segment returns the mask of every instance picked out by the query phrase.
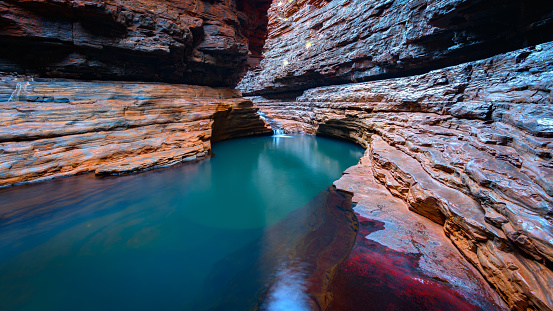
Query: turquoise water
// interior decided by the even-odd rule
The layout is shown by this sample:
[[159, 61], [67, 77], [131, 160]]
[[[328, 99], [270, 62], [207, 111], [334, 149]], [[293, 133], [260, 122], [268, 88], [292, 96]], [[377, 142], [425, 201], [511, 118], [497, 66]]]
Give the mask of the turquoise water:
[[[253, 288], [262, 287], [271, 282], [266, 274], [241, 279], [235, 275], [243, 272], [223, 263], [231, 259], [242, 267], [259, 265], [259, 260], [280, 254], [267, 253], [267, 249], [278, 250], [266, 234], [292, 217], [287, 215], [303, 206], [337, 179], [346, 168], [356, 164], [364, 149], [348, 143], [324, 138], [300, 135], [280, 138], [262, 137], [235, 139], [213, 144], [214, 157], [197, 162], [126, 176], [99, 178], [89, 175], [78, 176], [0, 190], [0, 310], [245, 310], [253, 306]], [[218, 293], [228, 292], [229, 279], [240, 280], [231, 291], [236, 305], [224, 302]], [[279, 267], [274, 267], [274, 276], [280, 273]]]

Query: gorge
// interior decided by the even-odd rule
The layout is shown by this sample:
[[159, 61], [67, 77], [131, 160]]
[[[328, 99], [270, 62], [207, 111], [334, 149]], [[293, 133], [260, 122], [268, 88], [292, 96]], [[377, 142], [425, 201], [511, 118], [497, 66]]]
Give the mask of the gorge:
[[[309, 257], [310, 249], [321, 263], [322, 275], [310, 272], [320, 285], [307, 288], [310, 310], [553, 310], [553, 1], [491, 0], [198, 0], [5, 0], [0, 2], [0, 183], [0, 199], [16, 197], [0, 211], [0, 230], [8, 230], [14, 218], [57, 220], [45, 216], [56, 208], [25, 206], [25, 188], [42, 187], [64, 199], [56, 185], [91, 179], [83, 184], [84, 192], [95, 183], [119, 183], [138, 188], [131, 180], [159, 171], [112, 177], [187, 162], [173, 169], [200, 167], [220, 157], [212, 143], [238, 137], [271, 134], [275, 127], [288, 134], [307, 134], [347, 140], [366, 149], [358, 163], [324, 182], [325, 187], [307, 195], [315, 203], [304, 202], [284, 214], [305, 214], [291, 223], [298, 227], [333, 209], [344, 212], [351, 234], [332, 247], [352, 248], [337, 260], [325, 261], [325, 248], [309, 247], [307, 241], [291, 253]], [[272, 309], [261, 303], [238, 307], [204, 306], [216, 310]], [[210, 292], [217, 297], [241, 297], [239, 285], [225, 293]], [[270, 292], [243, 288], [259, 295], [252, 300], [270, 301]], [[228, 215], [228, 223], [239, 223], [244, 214]], [[267, 230], [280, 231], [287, 224], [276, 221]], [[39, 310], [37, 306], [14, 306], [11, 310]], [[275, 137], [281, 142], [315, 138]], [[299, 232], [300, 236], [317, 241], [317, 236]], [[9, 288], [13, 281], [3, 281], [1, 288]], [[256, 278], [245, 267], [244, 277]], [[335, 147], [346, 155], [349, 147]], [[176, 171], [167, 167], [158, 174]], [[24, 302], [28, 298], [9, 294]]]

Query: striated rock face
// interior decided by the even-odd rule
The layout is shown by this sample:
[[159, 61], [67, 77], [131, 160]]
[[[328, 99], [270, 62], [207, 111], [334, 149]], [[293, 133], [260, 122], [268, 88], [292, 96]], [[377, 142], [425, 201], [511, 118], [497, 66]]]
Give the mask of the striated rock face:
[[0, 2], [0, 71], [36, 74], [45, 77], [57, 77], [87, 79], [158, 81], [216, 86], [227, 86], [235, 84], [250, 57], [256, 58], [260, 55], [265, 40], [267, 19], [266, 13], [270, 2], [266, 0], [184, 1], [113, 0], [6, 0]]
[[412, 74], [482, 58], [536, 44], [553, 40], [553, 1], [525, 0], [407, 0], [403, 1], [377, 0], [337, 0], [333, 1], [317, 0], [275, 0], [269, 10], [269, 25], [264, 57], [258, 69], [249, 72], [238, 87], [246, 94], [255, 95], [294, 91], [325, 85], [355, 82]]
[[144, 83], [132, 83], [61, 81], [45, 81], [37, 82], [27, 78], [3, 76], [0, 86], [0, 187], [28, 181], [35, 181], [93, 171], [99, 174], [121, 174], [196, 159], [210, 154], [211, 140], [271, 132], [257, 114], [250, 101], [237, 97], [237, 91], [197, 86]]
[[[255, 97], [254, 102], [264, 113], [280, 122], [285, 129], [348, 139], [368, 147], [367, 165], [360, 167], [386, 187], [390, 193], [399, 198], [413, 211], [441, 225], [446, 235], [514, 310], [553, 310], [553, 150], [553, 41], [482, 60], [433, 71], [422, 75], [378, 81], [309, 89], [295, 100], [287, 101]], [[380, 218], [365, 214], [364, 217], [386, 222], [386, 215]], [[356, 195], [360, 190], [350, 189]]]
[[501, 299], [490, 287], [476, 269], [462, 257], [445, 235], [441, 226], [422, 216], [408, 212], [408, 204], [394, 196], [375, 178], [372, 156], [370, 149], [357, 165], [345, 170], [343, 177], [334, 183], [337, 189], [355, 194], [353, 200], [356, 204], [354, 210], [359, 221], [359, 232], [353, 247], [330, 286], [334, 297], [328, 310], [437, 310], [503, 310], [505, 306]]

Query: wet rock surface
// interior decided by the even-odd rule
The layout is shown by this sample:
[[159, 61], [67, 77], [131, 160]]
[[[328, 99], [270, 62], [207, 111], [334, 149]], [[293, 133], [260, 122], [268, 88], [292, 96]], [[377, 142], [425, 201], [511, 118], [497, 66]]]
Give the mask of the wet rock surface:
[[[257, 107], [281, 124], [288, 132], [299, 131], [348, 139], [368, 147], [370, 165], [365, 167], [391, 194], [400, 199], [413, 211], [443, 226], [443, 231], [467, 260], [475, 266], [513, 310], [553, 310], [553, 271], [552, 176], [551, 96], [553, 88], [553, 42], [414, 76], [369, 82], [309, 89], [293, 100], [252, 97]], [[387, 214], [376, 218], [359, 213], [364, 217], [386, 223]]]
[[100, 174], [115, 174], [128, 173], [158, 166], [165, 166], [206, 156], [210, 153], [212, 140], [271, 132], [257, 114], [250, 101], [239, 98], [234, 90], [195, 86], [147, 83], [56, 81], [45, 81], [37, 82], [27, 78], [5, 76], [0, 82], [0, 187], [23, 182], [40, 180], [89, 172]]
[[138, 81], [158, 81], [199, 85], [226, 86], [235, 84], [251, 58], [259, 56], [265, 39], [266, 31], [268, 1], [235, 0], [223, 1], [169, 1], [129, 0], [91, 1], [8, 0], [0, 2], [0, 71], [35, 74], [45, 77]]
[[[379, 0], [339, 0], [333, 1], [311, 0], [273, 1], [269, 13], [268, 35], [263, 59], [259, 67], [250, 71], [238, 86], [245, 94], [256, 95], [307, 89], [318, 86], [365, 81], [391, 77], [411, 75], [434, 69], [492, 56], [501, 53], [553, 40], [553, 3], [541, 1], [503, 0], [472, 1], [458, 0], [401, 1]], [[436, 83], [447, 83], [444, 79]]]
[[501, 299], [489, 286], [477, 270], [464, 260], [443, 232], [442, 227], [426, 218], [409, 212], [407, 203], [392, 195], [375, 177], [370, 151], [366, 153], [359, 164], [348, 169], [340, 180], [334, 183], [338, 189], [354, 193], [353, 200], [356, 204], [354, 210], [359, 221], [359, 231], [355, 244], [331, 285], [333, 300], [328, 310], [503, 310], [505, 306]]

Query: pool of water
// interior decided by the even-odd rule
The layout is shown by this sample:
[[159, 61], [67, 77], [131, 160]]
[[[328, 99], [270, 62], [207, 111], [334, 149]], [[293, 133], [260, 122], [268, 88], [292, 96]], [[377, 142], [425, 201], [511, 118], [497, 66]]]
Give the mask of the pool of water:
[[[0, 190], [0, 310], [246, 310], [258, 307], [271, 310], [288, 310], [301, 309], [306, 300], [291, 301], [287, 291], [307, 288], [301, 277], [303, 273], [316, 274], [295, 257], [302, 255], [302, 260], [326, 250], [331, 244], [320, 243], [319, 247], [307, 246], [317, 231], [322, 236], [340, 235], [319, 224], [331, 221], [327, 214], [318, 214], [320, 202], [328, 201], [328, 187], [348, 167], [354, 165], [363, 154], [363, 149], [349, 143], [318, 137], [298, 135], [290, 137], [258, 137], [235, 139], [213, 144], [214, 157], [197, 162], [126, 176], [97, 178], [89, 174]], [[314, 225], [313, 216], [323, 220]]]

